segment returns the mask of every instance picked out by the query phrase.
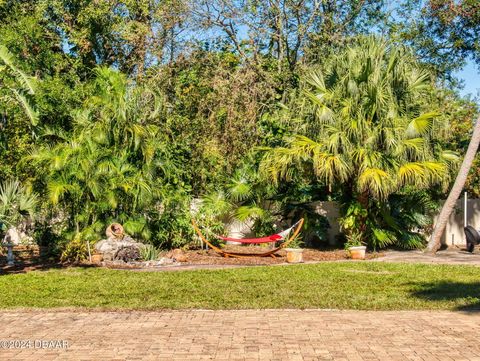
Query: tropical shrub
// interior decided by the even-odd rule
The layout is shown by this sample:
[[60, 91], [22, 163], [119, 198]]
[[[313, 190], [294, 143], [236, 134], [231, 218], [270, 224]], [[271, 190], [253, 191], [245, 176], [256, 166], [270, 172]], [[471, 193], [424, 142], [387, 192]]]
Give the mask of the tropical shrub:
[[362, 239], [362, 234], [358, 232], [353, 232], [348, 235], [347, 240], [344, 245], [344, 249], [347, 250], [352, 247], [355, 247], [364, 246], [364, 244], [361, 239]]
[[86, 100], [85, 107], [76, 111], [73, 131], [70, 135], [63, 132], [45, 132], [44, 136], [53, 135], [61, 141], [46, 145], [36, 150], [31, 157], [41, 171], [40, 178], [47, 191], [49, 201], [66, 215], [72, 239], [81, 234], [81, 239], [94, 240], [105, 229], [107, 224], [116, 221], [123, 223], [127, 232], [134, 236], [148, 239], [153, 235], [150, 227], [153, 218], [162, 206], [170, 182], [177, 177], [175, 162], [171, 159], [168, 146], [168, 139], [162, 130], [163, 113], [164, 109], [161, 95], [141, 86], [132, 86], [122, 74], [108, 68], [98, 68], [95, 95]]
[[88, 259], [88, 247], [87, 242], [79, 236], [77, 236], [68, 242], [63, 245], [61, 254], [60, 259], [61, 262], [74, 263], [78, 263], [84, 261]]
[[162, 205], [162, 209], [152, 217], [151, 225], [153, 236], [151, 241], [156, 247], [169, 249], [172, 248], [180, 248], [192, 244], [194, 238], [194, 234], [191, 222], [191, 215], [190, 210], [191, 202], [191, 198], [177, 193], [176, 195], [168, 197]]
[[0, 234], [12, 227], [16, 227], [23, 220], [27, 218], [32, 218], [35, 216], [35, 212], [38, 202], [37, 195], [29, 191], [16, 180], [8, 180], [0, 184]]
[[293, 220], [304, 219], [302, 230], [303, 244], [312, 247], [317, 247], [324, 246], [329, 244], [328, 233], [328, 229], [330, 228], [330, 224], [326, 216], [318, 213], [312, 203], [284, 203], [282, 210], [285, 218], [290, 215]]
[[457, 158], [454, 152], [442, 149], [439, 143], [439, 133], [446, 125], [442, 123], [434, 103], [428, 103], [435, 91], [430, 75], [421, 67], [407, 48], [373, 37], [365, 37], [360, 39], [327, 62], [320, 68], [312, 71], [306, 78], [303, 95], [312, 106], [303, 113], [309, 136], [297, 134], [285, 139], [285, 146], [274, 147], [266, 151], [261, 164], [261, 173], [276, 184], [291, 180], [298, 171], [306, 172], [317, 182], [329, 187], [331, 195], [339, 197], [344, 205], [342, 209], [342, 225], [347, 234], [361, 234], [361, 239], [375, 248], [395, 244], [407, 248], [420, 246], [418, 235], [413, 236], [406, 224], [400, 224], [392, 217], [389, 197], [402, 194], [406, 188], [427, 189], [434, 185], [446, 187]]
[[145, 245], [144, 247], [140, 248], [140, 255], [141, 259], [146, 261], [157, 260], [159, 256], [160, 252], [161, 251], [154, 246], [152, 245]]

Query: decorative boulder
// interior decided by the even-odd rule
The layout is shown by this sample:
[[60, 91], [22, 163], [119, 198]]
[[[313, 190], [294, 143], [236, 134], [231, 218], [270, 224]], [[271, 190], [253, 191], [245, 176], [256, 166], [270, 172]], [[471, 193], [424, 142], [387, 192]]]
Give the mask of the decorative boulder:
[[19, 229], [20, 228], [13, 227], [8, 229], [4, 237], [3, 243], [10, 243], [15, 245], [26, 244], [32, 244], [33, 242], [33, 238], [27, 235], [24, 231]]
[[[139, 259], [140, 257], [140, 249], [144, 245], [136, 241], [128, 235], [124, 233], [123, 227], [117, 223], [113, 223], [107, 228], [106, 233], [108, 237], [107, 239], [97, 242], [95, 246], [95, 250], [102, 255], [104, 261], [121, 260], [127, 262]], [[126, 249], [123, 252], [122, 249]]]
[[130, 262], [138, 260], [141, 258], [140, 252], [138, 247], [134, 246], [129, 246], [125, 247], [119, 248], [114, 257], [115, 260], [120, 260], [124, 262]]
[[5, 243], [9, 243], [15, 245], [19, 245], [21, 242], [21, 235], [16, 228], [13, 227], [8, 229], [5, 235], [4, 240]]

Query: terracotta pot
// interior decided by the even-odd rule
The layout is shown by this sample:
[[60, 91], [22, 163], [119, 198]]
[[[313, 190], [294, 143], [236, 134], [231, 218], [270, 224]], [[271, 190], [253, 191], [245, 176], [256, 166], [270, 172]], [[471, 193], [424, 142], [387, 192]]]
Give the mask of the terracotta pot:
[[118, 223], [113, 223], [109, 225], [106, 230], [106, 234], [107, 238], [109, 238], [113, 237], [118, 239], [122, 239], [124, 235], [124, 229], [122, 225]]
[[291, 248], [287, 248], [285, 249], [286, 253], [286, 258], [288, 263], [303, 263], [303, 249]]
[[91, 263], [98, 264], [102, 262], [103, 258], [102, 254], [94, 254], [91, 256], [91, 260], [93, 262]]
[[348, 248], [348, 250], [352, 259], [365, 259], [366, 247], [367, 246], [354, 246], [356, 247], [352, 247]]

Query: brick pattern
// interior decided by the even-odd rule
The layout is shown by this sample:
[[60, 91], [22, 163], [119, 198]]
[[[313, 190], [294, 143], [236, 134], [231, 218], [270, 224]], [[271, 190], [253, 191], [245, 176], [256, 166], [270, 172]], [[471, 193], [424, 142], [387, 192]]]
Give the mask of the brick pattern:
[[480, 267], [480, 260], [479, 256], [480, 252], [480, 247], [476, 248], [474, 253], [470, 253], [462, 249], [454, 247], [445, 250], [439, 251], [434, 255], [426, 253], [421, 250], [399, 251], [390, 250], [383, 252], [383, 256], [371, 260], [377, 262], [413, 263], [420, 264], [418, 263], [431, 264], [445, 264], [468, 265]]
[[347, 361], [378, 360], [422, 360], [441, 361], [480, 360], [480, 313], [468, 313], [425, 311], [403, 311], [399, 312], [369, 311], [281, 310], [250, 310], [216, 311], [194, 310], [151, 312], [98, 312], [62, 311], [54, 312], [50, 311], [0, 312], [0, 340], [26, 339], [67, 340], [70, 346], [66, 349], [0, 349], [0, 360], [238, 360], [339, 360]]
[[[20, 264], [25, 263], [38, 262], [42, 260], [42, 258], [48, 255], [48, 247], [41, 247], [37, 245], [15, 245], [12, 249], [15, 261]], [[5, 266], [7, 263], [7, 248], [0, 246], [0, 266]]]

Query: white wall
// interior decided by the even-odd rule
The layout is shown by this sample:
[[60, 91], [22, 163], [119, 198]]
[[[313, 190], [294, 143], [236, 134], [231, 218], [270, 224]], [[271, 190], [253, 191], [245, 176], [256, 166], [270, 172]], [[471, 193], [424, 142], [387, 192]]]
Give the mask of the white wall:
[[337, 202], [329, 201], [322, 201], [312, 203], [315, 207], [317, 213], [326, 217], [331, 227], [328, 230], [328, 239], [330, 245], [335, 245], [335, 238], [340, 232], [340, 228], [338, 220], [339, 216], [339, 206]]
[[[456, 206], [454, 212], [450, 216], [444, 233], [442, 237], [442, 243], [449, 246], [456, 245], [465, 245], [464, 222], [464, 200], [463, 197], [456, 202]], [[479, 231], [480, 227], [480, 199], [468, 199], [467, 204], [467, 224], [472, 226]]]
[[[335, 236], [340, 233], [340, 229], [338, 221], [339, 215], [339, 207], [336, 202], [326, 201], [322, 202], [318, 201], [311, 204], [315, 209], [317, 213], [322, 215], [326, 217], [330, 225], [328, 232], [329, 244], [334, 245], [335, 243]], [[229, 237], [240, 238], [252, 236], [251, 229], [253, 222], [240, 222], [235, 220], [228, 224], [227, 225], [227, 229], [229, 233]], [[277, 231], [282, 231], [279, 227]]]
[[[465, 246], [464, 221], [464, 201], [463, 197], [457, 201], [455, 209], [451, 215], [448, 222], [444, 233], [442, 237], [442, 244], [449, 246], [455, 245], [460, 246]], [[339, 208], [337, 202], [316, 202], [317, 212], [327, 217], [331, 227], [329, 230], [329, 244], [335, 244], [335, 236], [339, 234], [340, 232], [338, 220], [339, 214]], [[473, 226], [475, 229], [480, 230], [480, 199], [468, 199], [467, 204], [467, 224]]]
[[[461, 246], [465, 245], [464, 224], [464, 201], [463, 198], [457, 201], [455, 210], [450, 217], [444, 233], [442, 237], [442, 244], [450, 246], [454, 245]], [[316, 202], [312, 203], [318, 213], [327, 217], [331, 228], [328, 230], [329, 242], [332, 246], [335, 242], [335, 238], [340, 232], [338, 220], [339, 214], [339, 208], [337, 202]], [[480, 199], [469, 199], [467, 203], [467, 223], [480, 231]], [[242, 238], [246, 236], [251, 236], [250, 228], [253, 222], [243, 222], [235, 221], [227, 225], [230, 237]]]

